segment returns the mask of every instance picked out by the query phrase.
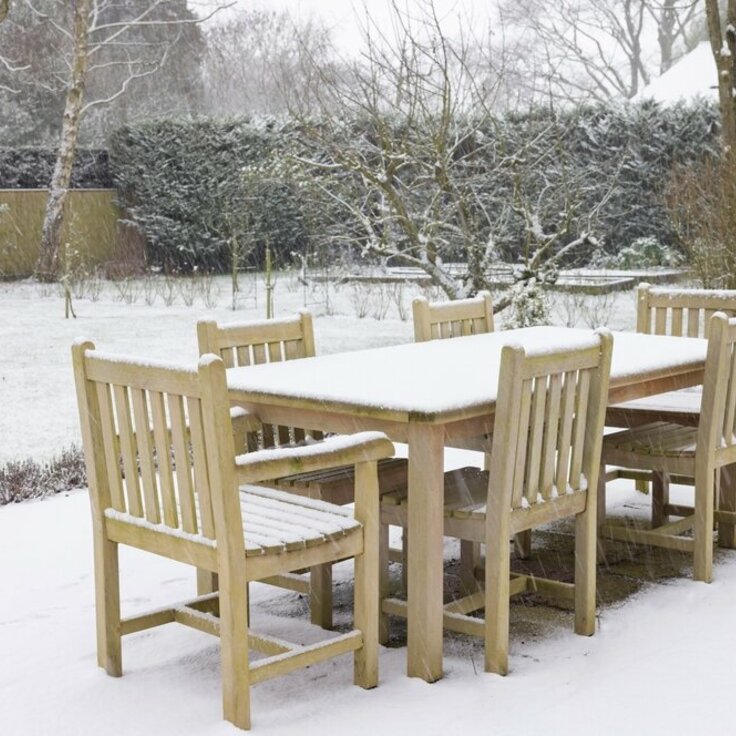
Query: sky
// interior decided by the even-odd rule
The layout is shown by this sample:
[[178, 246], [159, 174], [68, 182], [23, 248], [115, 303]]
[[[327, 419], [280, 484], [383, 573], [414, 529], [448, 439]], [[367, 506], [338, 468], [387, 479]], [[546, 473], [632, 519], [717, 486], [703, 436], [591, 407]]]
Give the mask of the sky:
[[[348, 53], [356, 51], [359, 47], [361, 38], [360, 27], [367, 8], [372, 19], [382, 27], [390, 23], [392, 0], [309, 0], [235, 0], [233, 7], [224, 13], [228, 13], [251, 9], [286, 10], [297, 20], [315, 16], [323, 21], [333, 32], [333, 36], [337, 46], [341, 51]], [[490, 14], [489, 8], [496, 3], [480, 0], [434, 0], [434, 6], [439, 18], [450, 33], [457, 22], [458, 16], [475, 22], [468, 27], [475, 27], [478, 21], [487, 19]], [[421, 0], [395, 0], [400, 8], [408, 8], [410, 12], [417, 12], [426, 3]], [[216, 0], [190, 0], [190, 6], [195, 9], [205, 8], [210, 5], [216, 4]]]

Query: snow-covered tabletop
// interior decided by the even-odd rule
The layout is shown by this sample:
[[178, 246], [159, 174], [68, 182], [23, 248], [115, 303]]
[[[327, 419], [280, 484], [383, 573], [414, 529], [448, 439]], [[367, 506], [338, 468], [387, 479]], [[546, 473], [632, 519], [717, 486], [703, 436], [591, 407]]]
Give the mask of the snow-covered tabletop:
[[[595, 335], [589, 330], [545, 326], [501, 331], [494, 333], [328, 355], [305, 359], [228, 370], [228, 387], [239, 402], [275, 400], [275, 403], [350, 412], [358, 410], [387, 418], [450, 415], [495, 404], [501, 348], [514, 342], [533, 352], [589, 346]], [[707, 343], [701, 339], [647, 335], [616, 331], [614, 338], [611, 384], [612, 388], [641, 384], [665, 377], [701, 370], [705, 359]]]

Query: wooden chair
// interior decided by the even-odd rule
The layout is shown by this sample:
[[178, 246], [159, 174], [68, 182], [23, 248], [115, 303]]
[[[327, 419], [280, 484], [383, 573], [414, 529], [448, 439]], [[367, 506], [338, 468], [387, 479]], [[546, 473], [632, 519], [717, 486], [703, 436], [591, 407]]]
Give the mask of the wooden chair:
[[[197, 325], [198, 344], [200, 355], [211, 353], [220, 356], [228, 368], [312, 357], [316, 354], [311, 314], [306, 310], [302, 310], [294, 316], [279, 319], [220, 325], [213, 321], [200, 321]], [[265, 483], [271, 487], [279, 488], [301, 495], [339, 505], [353, 503], [355, 479], [352, 466], [347, 466], [270, 478]], [[327, 629], [332, 628], [332, 564], [311, 567], [309, 579], [299, 574], [289, 574], [271, 578], [268, 582], [309, 596], [312, 622]], [[236, 444], [249, 450], [278, 447], [304, 441], [306, 437], [321, 439], [323, 433], [309, 429], [261, 424], [238, 409], [233, 408]], [[405, 459], [391, 458], [378, 463], [380, 492], [393, 490], [406, 484], [407, 464]], [[206, 574], [198, 574], [200, 594], [216, 588], [216, 581], [211, 581]]]
[[462, 300], [429, 303], [425, 297], [416, 297], [412, 302], [415, 342], [492, 332], [494, 328], [491, 294], [483, 290], [476, 297]]
[[[637, 333], [707, 338], [709, 321], [717, 309], [731, 317], [736, 316], [736, 291], [655, 287], [643, 282], [637, 288]], [[656, 422], [665, 422], [697, 427], [699, 421], [701, 396], [700, 391], [686, 390], [610, 406], [607, 412], [606, 425], [610, 427], [630, 428]], [[694, 480], [683, 476], [663, 474], [638, 468], [615, 468], [608, 471], [606, 479], [611, 480], [622, 477], [635, 480], [639, 490], [647, 493], [650, 482], [654, 500], [652, 507], [652, 525], [659, 528], [668, 514], [670, 481], [691, 485]], [[605, 497], [599, 500], [599, 514], [602, 520], [605, 510]]]
[[[724, 313], [717, 312], [710, 319], [708, 330], [708, 348], [698, 426], [690, 426], [663, 421], [645, 424], [606, 436], [603, 448], [603, 462], [623, 467], [650, 470], [666, 484], [671, 474], [694, 479], [695, 491], [694, 507], [670, 504], [667, 496], [661, 493], [653, 495], [653, 523], [648, 530], [610, 524], [602, 524], [600, 534], [631, 543], [655, 545], [694, 554], [694, 579], [709, 582], [712, 578], [712, 549], [714, 520], [721, 522], [719, 532], [724, 546], [733, 546], [734, 524], [736, 517], [732, 483], [722, 485], [721, 509], [715, 510], [715, 477], [718, 470], [736, 462], [736, 350], [736, 319], [728, 319]], [[605, 500], [605, 477], [601, 476], [600, 502]], [[680, 536], [691, 528], [694, 533], [693, 539]], [[670, 515], [682, 517], [673, 522], [668, 521]]]
[[[723, 312], [730, 317], [736, 316], [736, 290], [682, 289], [654, 287], [647, 283], [640, 283], [637, 289], [637, 333], [707, 338], [710, 319], [717, 310]], [[655, 421], [666, 421], [695, 426], [698, 422], [700, 402], [699, 392], [687, 391], [676, 391], [661, 397], [653, 397], [611, 406], [607, 412], [606, 425], [626, 428]]]
[[[540, 589], [575, 599], [575, 631], [586, 636], [595, 633], [596, 547], [596, 489], [608, 389], [612, 344], [611, 333], [601, 330], [592, 335], [588, 346], [525, 354], [523, 347], [505, 346], [502, 352], [495, 416], [490, 470], [465, 468], [445, 474], [444, 535], [486, 544], [484, 589], [445, 605], [444, 628], [485, 638], [485, 670], [506, 674], [508, 654], [509, 595]], [[510, 535], [553, 521], [575, 516], [575, 585], [523, 575], [510, 575]], [[406, 492], [385, 495], [381, 502], [381, 524], [407, 524]], [[405, 615], [406, 603], [391, 598], [383, 600], [381, 637], [387, 636], [386, 614]], [[382, 527], [382, 598], [388, 589], [384, 531]], [[467, 614], [485, 607], [485, 621]]]
[[[122, 675], [121, 636], [174, 621], [220, 637], [224, 718], [242, 728], [250, 728], [249, 685], [348, 652], [355, 652], [355, 684], [368, 688], [377, 685], [378, 563], [378, 498], [376, 461], [394, 454], [392, 445], [382, 433], [363, 433], [296, 448], [255, 452], [236, 457], [230, 418], [224, 364], [212, 354], [200, 360], [198, 371], [179, 370], [99, 354], [92, 343], [79, 341], [72, 352], [93, 519], [98, 664], [112, 676]], [[248, 582], [265, 579], [282, 572], [350, 558], [355, 557], [355, 630], [320, 643], [300, 646], [248, 631]], [[121, 543], [218, 573], [221, 591], [133, 617], [121, 618], [117, 546]], [[347, 464], [355, 465], [355, 515], [330, 504], [248, 484], [285, 474], [296, 464], [306, 471]], [[249, 646], [269, 656], [249, 663]]]
[[[482, 290], [475, 297], [461, 300], [434, 302], [430, 302], [424, 297], [414, 298], [412, 305], [415, 342], [419, 342], [493, 332], [495, 328], [493, 316], [491, 293]], [[460, 572], [464, 587], [468, 590], [475, 588], [475, 570], [480, 561], [480, 549], [478, 544], [462, 540]], [[464, 446], [465, 449], [486, 451], [485, 467], [487, 468], [489, 455], [487, 450], [490, 445], [490, 437], [471, 438]], [[522, 554], [527, 554], [532, 545], [530, 535], [520, 535], [517, 539], [517, 547]], [[407, 547], [408, 531], [404, 529], [404, 542]], [[407, 567], [404, 565], [404, 576]]]

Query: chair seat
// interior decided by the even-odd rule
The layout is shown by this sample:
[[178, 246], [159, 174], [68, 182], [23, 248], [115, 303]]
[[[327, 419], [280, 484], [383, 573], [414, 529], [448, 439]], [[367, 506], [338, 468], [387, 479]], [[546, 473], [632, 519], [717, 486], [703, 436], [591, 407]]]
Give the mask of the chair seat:
[[[486, 504], [488, 489], [489, 472], [470, 466], [446, 472], [444, 476], [444, 518], [475, 518], [482, 519], [486, 513]], [[405, 514], [408, 497], [407, 489], [403, 488], [384, 494], [381, 499], [381, 504]]]
[[351, 511], [337, 505], [271, 488], [247, 486], [241, 490], [240, 501], [246, 546], [246, 556], [278, 553], [311, 547], [331, 542], [361, 529], [361, 524], [354, 519]]
[[699, 419], [702, 394], [702, 387], [674, 391], [651, 397], [643, 398], [609, 406], [606, 415], [606, 426], [615, 427], [632, 427], [655, 422], [667, 422], [696, 427]]
[[[241, 487], [240, 504], [246, 553], [246, 557], [280, 554], [331, 543], [361, 529], [361, 525], [353, 516], [351, 510], [316, 499], [312, 499], [275, 489], [249, 485]], [[106, 517], [144, 527], [160, 533], [180, 536], [181, 532], [169, 528], [162, 524], [154, 524], [131, 514], [109, 509], [105, 511]]]
[[697, 438], [697, 428], [666, 422], [655, 422], [611, 434], [605, 436], [603, 446], [604, 460], [607, 451], [621, 451], [643, 456], [657, 456], [687, 458], [694, 458]]
[[[322, 499], [331, 503], [341, 505], [354, 502], [355, 466], [343, 466], [333, 469], [308, 472], [291, 475], [267, 482], [267, 486], [280, 488], [302, 496]], [[404, 458], [388, 458], [378, 462], [379, 491], [383, 495], [406, 487], [408, 475], [408, 461]]]

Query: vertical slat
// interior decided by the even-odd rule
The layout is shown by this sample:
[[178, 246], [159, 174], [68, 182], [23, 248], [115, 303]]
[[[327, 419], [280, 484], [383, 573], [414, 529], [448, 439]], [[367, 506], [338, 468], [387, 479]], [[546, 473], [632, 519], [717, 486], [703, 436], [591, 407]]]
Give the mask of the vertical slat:
[[687, 308], [687, 320], [688, 324], [687, 333], [689, 337], [698, 337], [699, 333], [699, 314], [700, 310], [697, 308]]
[[153, 457], [153, 449], [147, 402], [145, 393], [142, 389], [131, 388], [130, 390], [134, 417], [141, 479], [145, 504], [145, 518], [152, 523], [156, 524], [160, 523], [161, 518], [156, 473]]
[[199, 507], [202, 533], [208, 538], [213, 539], [215, 535], [210, 487], [209, 482], [201, 405], [200, 400], [188, 397], [187, 402], [192, 452], [195, 488]]
[[109, 384], [95, 383], [99, 407], [107, 478], [113, 508], [124, 513], [127, 509], [120, 472], [120, 450], [118, 436], [115, 425]]
[[176, 482], [181, 516], [181, 528], [188, 533], [197, 533], [197, 526], [192, 481], [191, 466], [188, 447], [186, 422], [182, 397], [177, 395], [168, 394], [167, 397], [171, 427], [172, 442], [174, 450]]
[[249, 345], [236, 347], [235, 351], [237, 358], [237, 364], [240, 366], [247, 366], [251, 364], [250, 353]]
[[450, 323], [443, 322], [439, 323], [440, 337], [444, 339], [452, 337]]
[[566, 494], [572, 432], [573, 416], [574, 411], [577, 379], [576, 372], [565, 372], [560, 422], [560, 429], [558, 438], [557, 469], [555, 483], [559, 494]]
[[526, 455], [527, 462], [526, 469], [525, 495], [529, 503], [533, 504], [537, 502], [537, 496], [540, 491], [540, 470], [544, 432], [544, 422], [546, 406], [547, 388], [547, 376], [535, 378], [534, 384], [530, 422], [529, 445]]
[[473, 320], [469, 319], [461, 321], [461, 335], [465, 336], [473, 334]]
[[651, 311], [649, 305], [649, 293], [650, 285], [646, 283], [641, 283], [637, 290], [637, 332], [648, 334], [651, 332]]
[[118, 420], [118, 426], [125, 479], [125, 484], [128, 512], [133, 515], [139, 517], [143, 517], [143, 510], [136, 457], [136, 449], [127, 391], [125, 387], [114, 385], [112, 389], [116, 415]]
[[153, 424], [153, 432], [162, 502], [164, 523], [169, 527], [178, 528], [178, 513], [173, 476], [170, 439], [163, 394], [159, 392], [149, 392], [149, 399]]
[[672, 318], [671, 335], [679, 337], [683, 335], [683, 309], [679, 307], [675, 307], [671, 310]]
[[220, 350], [220, 354], [223, 361], [226, 369], [235, 367], [235, 363], [233, 349], [231, 348], [224, 348]]
[[440, 326], [437, 322], [430, 325], [430, 329], [431, 339], [440, 339], [444, 336], [441, 333]]
[[711, 317], [715, 314], [716, 310], [712, 309], [705, 309], [704, 312], [703, 337], [707, 339], [709, 336], [709, 328]]
[[481, 318], [473, 318], [472, 321], [472, 334], [482, 334], [486, 332], [486, 328], [485, 319]]
[[303, 356], [299, 353], [301, 353], [300, 348], [301, 341], [293, 340], [284, 342], [284, 359], [288, 361], [288, 360], [297, 359]]
[[654, 308], [655, 318], [655, 334], [660, 335], [666, 335], [666, 324], [667, 312], [666, 308]]
[[588, 405], [591, 374], [590, 370], [581, 370], [578, 375], [578, 387], [576, 401], [571, 465], [569, 478], [571, 487], [577, 491], [581, 486], [580, 478], [582, 470], [584, 447], [585, 432], [588, 419]]
[[519, 428], [517, 440], [517, 448], [511, 502], [511, 508], [517, 508], [521, 506], [524, 488], [525, 463], [529, 431], [529, 425], [532, 400], [532, 380], [527, 380], [522, 384], [519, 420]]
[[545, 431], [542, 455], [541, 492], [545, 501], [552, 496], [552, 487], [554, 483], [555, 462], [557, 445], [562, 387], [562, 374], [553, 374], [550, 378], [549, 392], [547, 402], [545, 424]]
[[273, 342], [269, 342], [267, 345], [268, 353], [268, 361], [271, 363], [278, 362], [282, 362], [281, 345], [281, 341], [277, 341]]
[[266, 354], [265, 345], [261, 344], [252, 346], [253, 356], [253, 364], [262, 364], [266, 362]]

